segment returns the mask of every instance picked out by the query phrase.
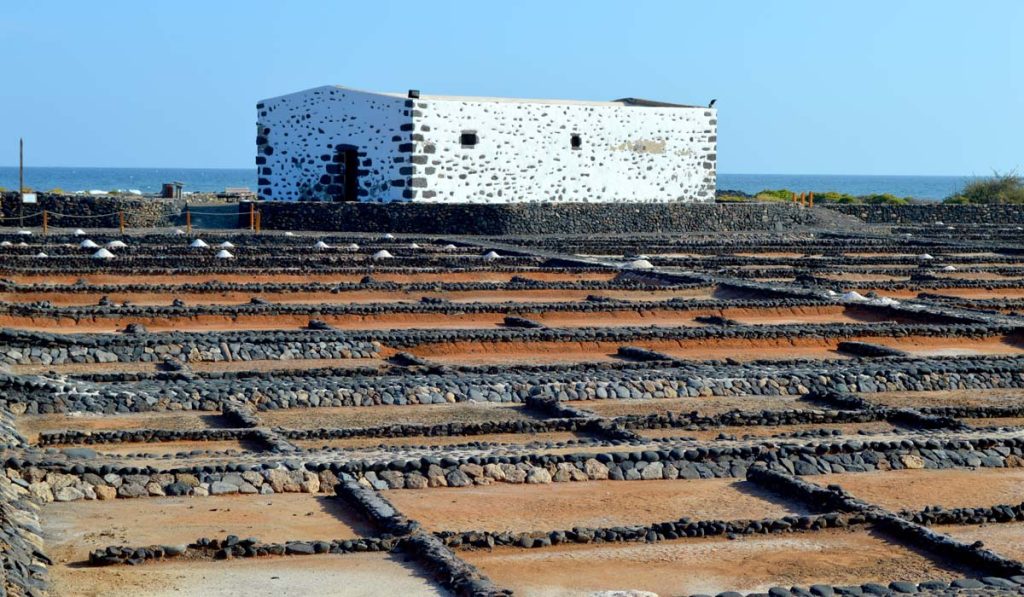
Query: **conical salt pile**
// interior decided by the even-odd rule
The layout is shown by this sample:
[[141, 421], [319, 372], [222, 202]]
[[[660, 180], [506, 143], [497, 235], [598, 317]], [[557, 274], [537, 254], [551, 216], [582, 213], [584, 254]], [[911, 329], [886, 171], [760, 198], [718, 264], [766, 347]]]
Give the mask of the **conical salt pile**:
[[409, 246], [410, 249], [420, 249], [420, 246], [416, 243], [411, 243]]
[[645, 259], [638, 259], [625, 263], [622, 267], [622, 269], [631, 269], [635, 270], [646, 269], [653, 269], [653, 264], [649, 261]]
[[323, 250], [331, 248], [328, 244], [321, 240], [315, 243], [314, 248], [318, 250]]
[[350, 243], [347, 248], [351, 251], [357, 251], [361, 248], [358, 244], [354, 243]]
[[107, 243], [106, 247], [109, 249], [118, 248], [125, 248], [129, 245], [120, 240], [115, 240]]
[[114, 258], [114, 254], [105, 248], [101, 248], [92, 255], [92, 258], [97, 259], [109, 259]]
[[454, 251], [458, 248], [453, 244], [448, 244], [443, 247], [443, 250], [448, 251]]
[[230, 252], [225, 249], [221, 249], [215, 256], [216, 258], [223, 259], [230, 259], [234, 257]]
[[176, 229], [174, 233], [176, 235], [181, 236], [179, 235], [184, 235], [186, 234], [183, 230], [179, 229]]
[[489, 251], [483, 255], [483, 259], [487, 261], [493, 261], [499, 259], [501, 256], [497, 252], [493, 251]]
[[190, 245], [191, 248], [206, 248], [209, 246], [207, 243], [200, 239], [195, 239]]
[[393, 255], [389, 251], [385, 250], [379, 250], [372, 255], [372, 259], [377, 260], [393, 258]]
[[94, 249], [99, 247], [99, 245], [90, 239], [87, 239], [82, 241], [79, 245], [80, 248], [90, 249]]
[[86, 234], [84, 230], [80, 228], [78, 228], [72, 233], [76, 236], [82, 236]]
[[44, 252], [40, 252], [35, 255], [35, 257], [40, 258], [46, 258], [49, 256]]
[[395, 237], [394, 235], [390, 233], [387, 233], [383, 235], [384, 240], [385, 239], [394, 239]]
[[220, 242], [219, 247], [221, 248], [228, 249], [233, 248], [236, 246], [229, 241], [225, 241], [221, 243]]

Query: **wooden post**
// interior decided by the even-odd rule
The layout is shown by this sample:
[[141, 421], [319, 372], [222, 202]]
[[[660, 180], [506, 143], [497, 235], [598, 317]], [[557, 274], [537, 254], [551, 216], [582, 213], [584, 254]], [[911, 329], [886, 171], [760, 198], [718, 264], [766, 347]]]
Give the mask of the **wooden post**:
[[191, 224], [191, 215], [190, 211], [186, 208], [186, 220], [187, 232], [190, 236], [192, 231]]
[[48, 212], [45, 210], [43, 210], [42, 215], [42, 232], [44, 236], [47, 234], [48, 228]]
[[119, 217], [119, 222], [120, 234], [124, 236], [125, 230], [125, 220], [123, 211], [119, 211], [118, 213]]
[[256, 234], [259, 234], [261, 230], [261, 212], [256, 212], [255, 215], [255, 230]]
[[792, 203], [796, 203], [797, 201], [797, 194], [794, 192], [793, 191], [791, 201]]
[[250, 204], [249, 227], [251, 231], [255, 230], [255, 205], [252, 201]]
[[812, 191], [809, 195], [809, 207], [812, 207], [813, 209], [814, 203], [814, 194]]

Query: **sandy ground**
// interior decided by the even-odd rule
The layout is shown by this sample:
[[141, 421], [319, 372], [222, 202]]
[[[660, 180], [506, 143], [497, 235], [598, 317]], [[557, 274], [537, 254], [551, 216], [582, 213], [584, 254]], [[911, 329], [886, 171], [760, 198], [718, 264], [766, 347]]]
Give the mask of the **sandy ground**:
[[234, 496], [200, 498], [156, 497], [143, 499], [52, 503], [45, 506], [41, 516], [44, 537], [48, 556], [63, 564], [86, 561], [89, 551], [111, 545], [176, 545], [190, 543], [201, 537], [223, 537], [231, 533], [241, 537], [255, 537], [265, 541], [350, 539], [372, 532], [369, 523], [358, 518], [338, 498], [299, 493], [288, 493], [269, 496]]
[[1020, 561], [1024, 558], [1024, 522], [1012, 522], [1010, 523], [997, 523], [977, 525], [941, 525], [930, 527], [935, 531], [949, 535], [954, 538], [967, 543], [972, 543], [979, 540], [983, 542], [986, 548], [990, 549], [1001, 555]]
[[927, 506], [940, 505], [947, 508], [962, 507], [985, 507], [1003, 504], [1018, 504], [1024, 501], [1024, 469], [1016, 468], [1002, 469], [982, 468], [975, 470], [954, 469], [934, 470], [905, 470], [834, 474], [805, 477], [808, 481], [821, 485], [836, 483], [860, 499], [880, 505], [891, 510], [910, 509], [920, 510]]
[[806, 586], [816, 583], [844, 585], [878, 582], [882, 584], [897, 580], [951, 579], [963, 576], [964, 572], [950, 568], [884, 537], [864, 531], [832, 530], [810, 533], [743, 537], [732, 541], [720, 538], [684, 540], [651, 544], [568, 545], [532, 550], [510, 548], [462, 553], [464, 558], [478, 567], [500, 585], [511, 588], [519, 595], [585, 595], [598, 590], [648, 590], [660, 595], [715, 594], [723, 591], [762, 592], [773, 586]]
[[364, 449], [375, 448], [381, 445], [390, 446], [440, 446], [464, 444], [470, 442], [488, 442], [508, 444], [524, 445], [533, 442], [564, 442], [569, 440], [587, 438], [587, 435], [573, 432], [552, 432], [532, 434], [515, 434], [511, 433], [458, 436], [383, 438], [360, 438], [301, 440], [295, 440], [291, 443], [307, 449], [337, 448], [352, 449]]
[[643, 437], [651, 439], [682, 436], [691, 437], [701, 440], [715, 440], [720, 434], [733, 435], [740, 439], [745, 436], [760, 437], [769, 437], [781, 434], [787, 434], [804, 431], [835, 430], [841, 431], [844, 436], [854, 436], [859, 431], [874, 433], [889, 432], [899, 428], [885, 421], [862, 423], [826, 424], [805, 424], [770, 426], [738, 426], [720, 427], [706, 430], [694, 431], [683, 429], [639, 429], [635, 431]]
[[867, 393], [861, 394], [864, 398], [876, 404], [897, 407], [987, 406], [1018, 406], [1024, 399], [1024, 390], [1018, 389], [989, 389], [983, 390], [924, 391]]
[[840, 274], [824, 274], [819, 277], [840, 282], [890, 282], [899, 281], [904, 282], [910, 280], [909, 276], [898, 276], [879, 274], [855, 273], [844, 273]]
[[495, 484], [481, 487], [391, 491], [386, 495], [399, 510], [433, 530], [460, 530], [522, 531], [568, 529], [576, 526], [612, 526], [672, 521], [683, 517], [724, 520], [772, 517], [808, 513], [798, 505], [789, 503], [745, 481], [730, 479], [702, 479], [629, 482], [607, 481], [542, 485]]
[[123, 566], [102, 568], [57, 566], [50, 569], [54, 594], [90, 597], [177, 597], [183, 595], [199, 595], [214, 597], [234, 597], [240, 595], [271, 595], [285, 597], [335, 596], [374, 597], [381, 595], [448, 595], [446, 591], [429, 579], [413, 564], [405, 562], [403, 555], [382, 553], [354, 553], [341, 555], [298, 556], [220, 561], [197, 561], [173, 560], [134, 567]]
[[188, 411], [184, 412], [164, 412], [106, 415], [83, 413], [79, 415], [57, 414], [35, 415], [23, 415], [16, 418], [17, 429], [33, 443], [37, 441], [40, 432], [71, 429], [81, 431], [140, 429], [193, 430], [199, 429], [230, 427], [228, 421], [218, 413]]
[[971, 299], [1019, 299], [1024, 298], [1024, 281], [1020, 288], [994, 288], [990, 289], [982, 288], [933, 287], [912, 289], [896, 290], [881, 289], [869, 287], [859, 287], [854, 289], [863, 295], [871, 291], [875, 291], [881, 295], [896, 298], [916, 298], [919, 293], [939, 294], [952, 297]]
[[335, 428], [358, 428], [397, 424], [413, 424], [430, 425], [451, 422], [475, 422], [529, 420], [533, 418], [521, 404], [455, 403], [453, 404], [411, 405], [400, 406], [388, 405], [365, 407], [296, 408], [260, 412], [259, 416], [264, 426], [298, 429]]
[[[326, 368], [345, 368], [378, 367], [384, 364], [382, 360], [370, 358], [357, 358], [343, 359], [308, 359], [215, 361], [189, 362], [189, 367], [195, 371], [265, 371], [300, 370]], [[12, 365], [12, 372], [20, 374], [37, 374], [51, 372], [62, 375], [103, 372], [114, 373], [157, 372], [159, 364], [151, 362], [130, 362], [124, 363], [115, 362], [111, 363], [78, 363], [62, 365]]]
[[812, 404], [797, 398], [785, 397], [713, 397], [692, 397], [668, 399], [630, 400], [609, 399], [605, 400], [570, 401], [566, 403], [574, 407], [584, 409], [606, 417], [616, 417], [630, 415], [662, 414], [668, 412], [678, 412], [689, 413], [695, 411], [704, 416], [719, 414], [733, 410], [738, 410], [758, 412], [764, 410], [788, 410], [792, 409], [803, 410], [816, 408]]

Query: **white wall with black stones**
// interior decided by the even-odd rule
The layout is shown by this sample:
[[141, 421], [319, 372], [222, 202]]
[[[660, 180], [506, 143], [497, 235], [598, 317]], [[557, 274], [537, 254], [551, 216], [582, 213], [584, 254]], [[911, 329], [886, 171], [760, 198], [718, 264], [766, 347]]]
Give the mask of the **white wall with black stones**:
[[[427, 156], [426, 164], [418, 165], [412, 183], [420, 191], [415, 200], [449, 202], [468, 201], [490, 203], [518, 202], [664, 202], [714, 199], [717, 131], [716, 110], [703, 108], [671, 108], [572, 103], [540, 103], [520, 101], [435, 100], [417, 101], [416, 132], [423, 137], [416, 145], [415, 155]], [[463, 132], [474, 132], [479, 140], [474, 147], [463, 146], [460, 140]], [[578, 135], [579, 148], [572, 147], [572, 135]]]
[[360, 187], [364, 192], [359, 199], [385, 201], [402, 200], [402, 189], [393, 187], [390, 182], [401, 177], [399, 171], [403, 164], [395, 161], [401, 144], [407, 142], [410, 135], [411, 115], [404, 99], [329, 86], [325, 86], [261, 101], [257, 105], [257, 153], [258, 195], [263, 200], [328, 200], [329, 196], [325, 176], [332, 176], [328, 170], [339, 144], [356, 145], [361, 153]]
[[[258, 103], [257, 160], [260, 198], [266, 200], [331, 200], [330, 165], [338, 145], [354, 145], [360, 149], [360, 200], [462, 203], [563, 202], [645, 202], [714, 201], [717, 135], [717, 111], [706, 108], [680, 108], [473, 98], [461, 99], [409, 99], [326, 86], [268, 100]], [[472, 146], [463, 144], [463, 133], [475, 133], [478, 142]], [[578, 147], [573, 147], [573, 134], [579, 137]]]

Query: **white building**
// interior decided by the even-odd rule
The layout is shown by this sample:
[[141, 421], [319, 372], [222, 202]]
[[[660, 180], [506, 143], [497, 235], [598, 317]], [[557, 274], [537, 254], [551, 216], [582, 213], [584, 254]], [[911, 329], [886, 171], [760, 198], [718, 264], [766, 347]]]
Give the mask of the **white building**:
[[717, 115], [713, 108], [676, 105], [630, 98], [607, 102], [432, 96], [410, 91], [408, 95], [364, 92], [336, 86], [324, 86], [258, 102], [257, 158], [259, 197], [265, 200], [394, 201], [502, 203], [515, 202], [661, 202], [714, 200], [716, 181]]

